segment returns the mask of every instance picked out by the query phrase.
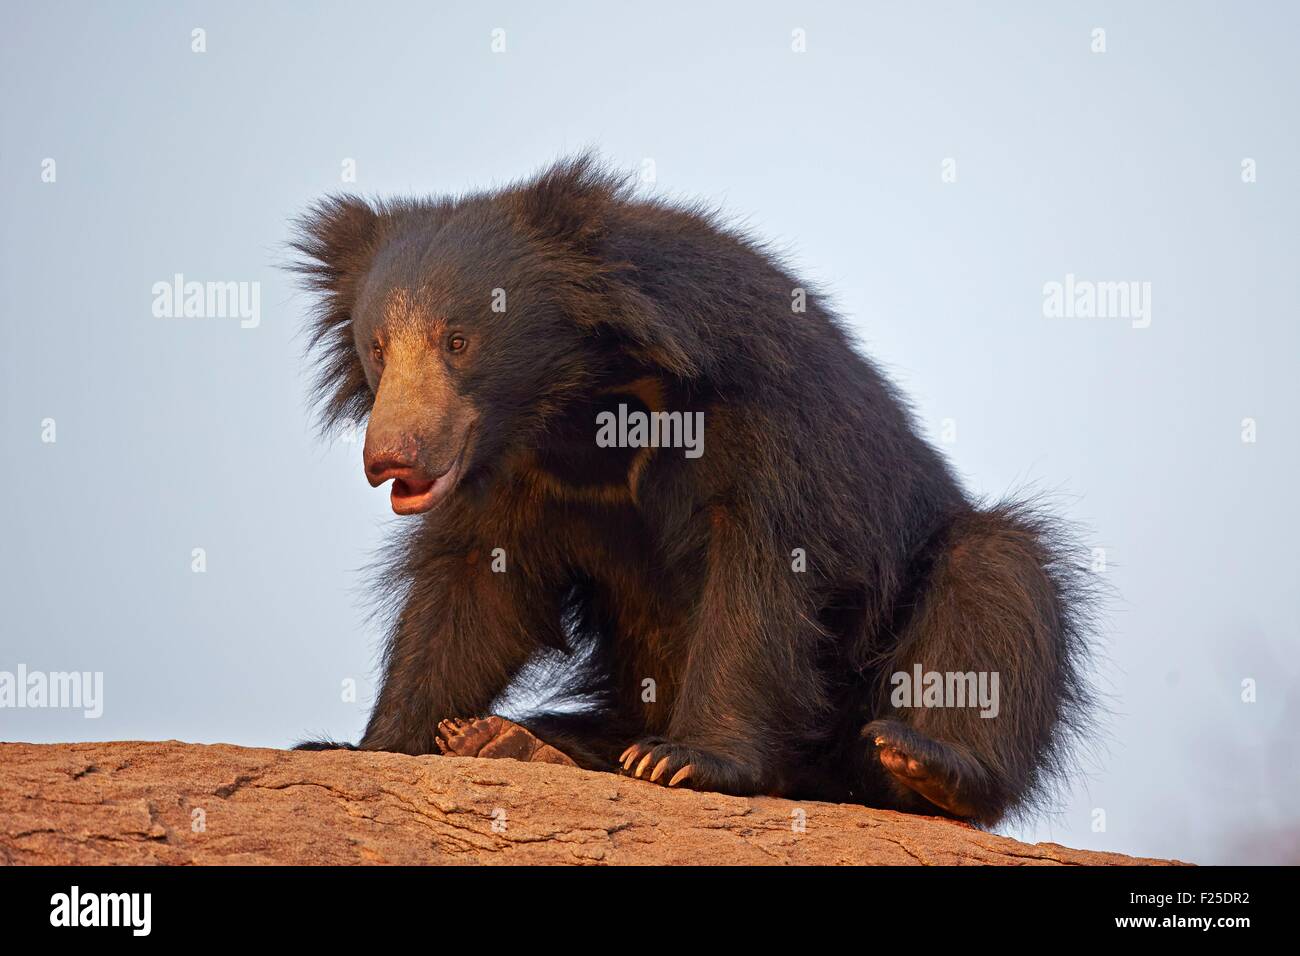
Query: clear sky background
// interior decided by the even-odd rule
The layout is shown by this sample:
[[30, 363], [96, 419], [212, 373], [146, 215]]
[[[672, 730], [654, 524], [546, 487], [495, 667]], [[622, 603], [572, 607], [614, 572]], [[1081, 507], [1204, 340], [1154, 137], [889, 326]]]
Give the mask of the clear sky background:
[[[1097, 752], [1049, 817], [1008, 831], [1023, 838], [1197, 861], [1299, 860], [1297, 499], [1300, 330], [1297, 7], [1288, 3], [492, 4], [51, 2], [8, 9], [0, 36], [0, 381], [3, 397], [0, 485], [0, 669], [103, 671], [104, 715], [95, 721], [68, 710], [0, 710], [0, 739], [46, 741], [146, 738], [282, 746], [311, 733], [357, 739], [372, 701], [378, 645], [359, 574], [397, 519], [362, 477], [359, 444], [318, 442], [309, 415], [300, 330], [308, 302], [282, 270], [290, 219], [323, 193], [424, 194], [496, 185], [587, 145], [635, 171], [653, 160], [656, 193], [710, 198], [791, 253], [801, 275], [824, 286], [865, 346], [911, 395], [924, 428], [941, 444], [972, 492], [993, 495], [1028, 485], [1050, 489], [1104, 555], [1112, 599], [1097, 678], [1107, 695]], [[260, 282], [261, 321], [155, 318], [152, 286], [179, 273], [198, 281]], [[1069, 274], [1085, 280], [1150, 282], [1152, 321], [1044, 317], [1043, 286]], [[206, 550], [206, 573], [191, 571], [193, 549]], [[193, 29], [206, 30], [206, 52], [192, 52]], [[57, 441], [42, 442], [42, 420], [55, 420]]]

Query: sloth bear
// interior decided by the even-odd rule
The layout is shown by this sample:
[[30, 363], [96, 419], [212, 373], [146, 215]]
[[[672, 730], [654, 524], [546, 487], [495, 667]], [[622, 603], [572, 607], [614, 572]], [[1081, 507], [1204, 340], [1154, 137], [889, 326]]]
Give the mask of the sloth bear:
[[[382, 685], [359, 749], [542, 759], [625, 773], [663, 786], [841, 801], [962, 818], [986, 825], [1034, 805], [1065, 765], [1068, 745], [1085, 725], [1090, 697], [1082, 676], [1090, 592], [1058, 525], [1033, 502], [980, 505], [964, 494], [944, 460], [919, 436], [906, 404], [871, 362], [854, 350], [838, 320], [774, 255], [703, 207], [640, 197], [626, 179], [585, 154], [509, 187], [456, 197], [370, 202], [344, 195], [319, 202], [297, 223], [295, 267], [317, 301], [310, 333], [325, 427], [367, 419], [363, 468], [373, 487], [391, 481], [392, 510], [413, 517], [379, 579], [392, 613]], [[492, 712], [527, 667], [542, 659], [564, 661], [556, 705], [512, 722]], [[703, 425], [697, 452], [677, 446], [693, 421]]]

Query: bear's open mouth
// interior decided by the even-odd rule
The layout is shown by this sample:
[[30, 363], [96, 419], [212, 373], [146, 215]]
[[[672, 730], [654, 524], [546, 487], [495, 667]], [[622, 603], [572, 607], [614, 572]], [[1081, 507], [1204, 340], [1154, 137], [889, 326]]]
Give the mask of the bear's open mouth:
[[468, 434], [461, 450], [449, 468], [433, 480], [419, 480], [411, 478], [394, 478], [390, 494], [391, 509], [398, 515], [411, 515], [429, 511], [450, 494], [458, 482], [470, 436]]

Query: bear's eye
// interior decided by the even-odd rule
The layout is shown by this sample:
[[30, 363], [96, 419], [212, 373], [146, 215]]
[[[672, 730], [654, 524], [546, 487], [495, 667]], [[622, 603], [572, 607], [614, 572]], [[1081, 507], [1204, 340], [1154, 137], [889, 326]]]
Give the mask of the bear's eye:
[[372, 358], [376, 365], [382, 366], [384, 358], [384, 350], [382, 344], [376, 343], [372, 345], [371, 350]]
[[448, 350], [454, 353], [464, 351], [468, 344], [467, 339], [462, 335], [458, 333], [454, 333], [447, 338], [447, 346]]

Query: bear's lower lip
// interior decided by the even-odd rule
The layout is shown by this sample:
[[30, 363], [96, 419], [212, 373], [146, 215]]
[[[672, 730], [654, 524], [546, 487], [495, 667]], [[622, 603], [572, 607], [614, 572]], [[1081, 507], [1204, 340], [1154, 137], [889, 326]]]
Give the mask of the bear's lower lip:
[[412, 515], [429, 511], [445, 498], [454, 488], [458, 480], [465, 451], [468, 444], [468, 440], [449, 469], [434, 480], [422, 481], [407, 479], [394, 479], [390, 494], [390, 503], [395, 515]]
[[391, 488], [390, 499], [393, 511], [400, 515], [420, 513], [432, 506], [432, 493], [435, 483], [431, 481], [421, 482], [395, 479]]

